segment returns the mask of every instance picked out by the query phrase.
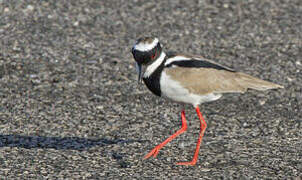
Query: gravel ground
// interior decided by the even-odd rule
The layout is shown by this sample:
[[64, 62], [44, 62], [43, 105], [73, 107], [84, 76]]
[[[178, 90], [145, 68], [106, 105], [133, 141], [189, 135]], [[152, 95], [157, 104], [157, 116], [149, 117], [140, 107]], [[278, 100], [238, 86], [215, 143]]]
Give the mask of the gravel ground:
[[[248, 0], [244, 1], [222, 0], [187, 1], [183, 0], [156, 1], [138, 0], [134, 1], [120, 0], [100, 1], [96, 0], [48, 1], [38, 1], [0, 0], [0, 176], [9, 179], [29, 178], [38, 179], [78, 178], [123, 179], [130, 177], [139, 179], [155, 177], [155, 179], [285, 179], [289, 178], [300, 179], [302, 175], [302, 112], [302, 0]], [[197, 165], [193, 167], [176, 166], [175, 162], [191, 160], [199, 132], [199, 122], [192, 107], [187, 107], [188, 131], [163, 148], [156, 159], [142, 160], [143, 156], [155, 146], [181, 127], [179, 106], [156, 97], [149, 92], [145, 86], [138, 87], [134, 63], [130, 50], [136, 39], [147, 34], [159, 37], [165, 49], [201, 55], [238, 70], [283, 85], [286, 89], [263, 92], [251, 91], [245, 94], [228, 94], [218, 101], [200, 105], [208, 124]]]

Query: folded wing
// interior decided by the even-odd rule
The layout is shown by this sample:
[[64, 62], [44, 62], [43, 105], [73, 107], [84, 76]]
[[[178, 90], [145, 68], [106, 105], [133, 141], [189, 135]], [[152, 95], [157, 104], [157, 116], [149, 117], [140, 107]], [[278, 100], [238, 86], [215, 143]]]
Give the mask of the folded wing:
[[[262, 91], [265, 90], [279, 88], [283, 88], [282, 86], [266, 81], [254, 77], [243, 73], [230, 70], [226, 68], [221, 68], [213, 67], [215, 68], [207, 67], [195, 67], [177, 66], [175, 62], [175, 67], [168, 68], [164, 71], [173, 79], [178, 81], [183, 87], [187, 88], [191, 92], [195, 94], [221, 93], [239, 92], [243, 93], [248, 89], [253, 89]], [[178, 62], [178, 66], [182, 64]], [[219, 64], [215, 64], [216, 67]]]

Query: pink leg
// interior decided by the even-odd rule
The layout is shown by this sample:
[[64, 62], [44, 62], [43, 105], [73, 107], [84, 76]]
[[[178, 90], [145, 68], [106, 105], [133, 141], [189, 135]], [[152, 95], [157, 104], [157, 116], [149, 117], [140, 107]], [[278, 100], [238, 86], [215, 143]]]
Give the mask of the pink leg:
[[152, 156], [155, 157], [156, 157], [159, 152], [159, 150], [163, 147], [169, 142], [171, 141], [179, 135], [186, 131], [187, 129], [187, 124], [185, 116], [185, 112], [186, 111], [182, 110], [181, 115], [182, 124], [182, 128], [180, 129], [175, 133], [168, 138], [160, 144], [158, 145], [143, 158], [146, 159]]
[[200, 131], [199, 136], [196, 147], [194, 155], [192, 161], [188, 162], [181, 162], [176, 164], [179, 165], [191, 165], [191, 166], [195, 165], [197, 161], [200, 148], [200, 144], [201, 144], [204, 133], [207, 126], [207, 124], [202, 116], [202, 115], [198, 106], [197, 105], [196, 110], [197, 114], [200, 120]]

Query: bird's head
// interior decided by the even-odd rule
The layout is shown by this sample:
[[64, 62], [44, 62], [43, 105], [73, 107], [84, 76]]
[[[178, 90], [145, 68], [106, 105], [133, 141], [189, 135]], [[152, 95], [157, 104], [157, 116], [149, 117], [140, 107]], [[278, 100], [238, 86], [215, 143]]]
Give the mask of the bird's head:
[[158, 38], [148, 37], [144, 37], [138, 39], [135, 44], [132, 48], [132, 53], [134, 58], [136, 62], [136, 66], [138, 74], [138, 81], [140, 82], [142, 78], [145, 68], [146, 67], [151, 64], [160, 56], [162, 49], [160, 44]]

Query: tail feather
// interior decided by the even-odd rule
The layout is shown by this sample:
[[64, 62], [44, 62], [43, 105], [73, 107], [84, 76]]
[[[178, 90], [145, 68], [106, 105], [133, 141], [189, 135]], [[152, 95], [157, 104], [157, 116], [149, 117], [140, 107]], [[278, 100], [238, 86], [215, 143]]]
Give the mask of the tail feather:
[[239, 77], [237, 80], [239, 83], [240, 84], [246, 88], [248, 88], [262, 91], [270, 89], [284, 88], [283, 86], [273, 83], [263, 80], [254, 77], [243, 73], [238, 73]]

